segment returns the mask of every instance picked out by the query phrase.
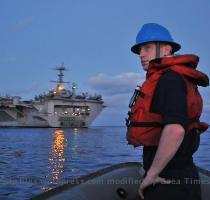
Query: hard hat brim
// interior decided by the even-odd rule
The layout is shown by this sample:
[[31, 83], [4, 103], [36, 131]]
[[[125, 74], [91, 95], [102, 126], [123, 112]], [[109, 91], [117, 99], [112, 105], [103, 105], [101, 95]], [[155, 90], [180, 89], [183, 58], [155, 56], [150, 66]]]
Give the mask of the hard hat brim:
[[141, 45], [145, 45], [145, 44], [154, 42], [154, 43], [158, 42], [168, 44], [172, 46], [172, 53], [176, 52], [176, 51], [180, 50], [181, 46], [180, 44], [173, 42], [158, 41], [150, 41], [148, 42], [147, 42], [136, 44], [135, 45], [131, 47], [131, 51], [136, 54], [139, 54], [139, 48]]

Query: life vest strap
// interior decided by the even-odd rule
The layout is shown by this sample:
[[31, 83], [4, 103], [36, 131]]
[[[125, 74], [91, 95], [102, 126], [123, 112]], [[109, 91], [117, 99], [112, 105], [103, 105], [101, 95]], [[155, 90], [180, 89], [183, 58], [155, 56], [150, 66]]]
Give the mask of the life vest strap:
[[139, 89], [142, 87], [138, 86], [137, 87], [134, 92], [133, 95], [130, 100], [129, 105], [130, 108], [134, 105], [138, 96], [142, 97], [140, 98], [145, 98], [145, 94]]
[[[159, 122], [154, 122], [156, 121], [150, 122], [132, 122], [128, 119], [126, 119], [126, 126], [129, 127], [163, 127], [164, 125], [163, 123]], [[194, 122], [199, 122], [199, 118], [192, 118], [190, 119], [189, 120], [189, 124], [193, 123]]]

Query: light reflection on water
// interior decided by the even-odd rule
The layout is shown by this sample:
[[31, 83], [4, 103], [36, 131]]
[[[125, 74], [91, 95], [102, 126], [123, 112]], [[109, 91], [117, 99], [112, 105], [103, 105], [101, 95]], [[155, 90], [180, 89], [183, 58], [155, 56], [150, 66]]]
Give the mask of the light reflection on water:
[[[0, 199], [12, 199], [23, 200], [67, 182], [72, 178], [87, 174], [101, 168], [109, 166], [120, 162], [137, 161], [141, 160], [141, 149], [135, 149], [127, 144], [125, 137], [125, 127], [96, 127], [88, 129], [4, 129], [0, 129], [0, 153], [1, 157], [0, 162]], [[199, 150], [195, 155], [195, 160], [196, 164], [210, 170], [210, 160], [209, 156], [210, 150], [209, 144], [210, 140], [210, 136], [209, 132], [202, 136], [201, 143]]]
[[48, 178], [50, 183], [55, 184], [56, 184], [62, 175], [64, 166], [65, 158], [64, 152], [65, 148], [65, 141], [66, 143], [65, 138], [64, 132], [62, 129], [58, 129], [53, 132], [53, 137], [54, 141], [53, 141], [49, 158], [50, 165], [49, 170], [50, 168], [50, 173], [51, 177]]

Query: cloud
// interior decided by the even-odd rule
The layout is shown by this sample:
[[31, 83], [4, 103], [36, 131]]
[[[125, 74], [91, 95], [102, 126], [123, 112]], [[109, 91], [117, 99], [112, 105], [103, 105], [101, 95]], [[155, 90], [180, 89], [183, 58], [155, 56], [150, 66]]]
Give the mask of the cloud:
[[115, 126], [116, 125], [125, 125], [125, 117], [127, 117], [127, 114], [129, 101], [135, 88], [137, 84], [140, 86], [145, 79], [145, 75], [144, 73], [140, 73], [126, 72], [128, 73], [123, 73], [116, 75], [98, 74], [97, 76], [89, 78], [87, 82], [95, 91], [100, 93], [102, 96], [106, 106], [107, 106], [102, 113], [102, 114], [95, 124], [111, 125]]
[[203, 110], [206, 112], [210, 112], [210, 101], [206, 101], [208, 102], [205, 102], [203, 106]]
[[209, 88], [203, 88], [200, 92], [202, 96], [203, 100], [203, 111], [207, 113], [209, 113], [210, 111], [210, 102], [209, 98], [210, 94]]
[[128, 106], [128, 101], [129, 101], [131, 97], [131, 93], [127, 93], [129, 94], [117, 94], [108, 96], [104, 96], [103, 98], [105, 102], [105, 103], [109, 108], [113, 108], [120, 109], [118, 108], [122, 109], [120, 108], [125, 107], [127, 108]]
[[140, 73], [126, 72], [128, 73], [124, 73], [112, 76], [104, 74], [98, 74], [97, 76], [89, 78], [87, 82], [92, 88], [99, 92], [103, 95], [114, 95], [125, 94], [133, 92], [137, 84], [141, 84], [145, 78], [145, 74], [144, 73]]
[[30, 16], [28, 16], [24, 18], [18, 20], [12, 28], [12, 31], [17, 31], [25, 28], [30, 26], [31, 24], [32, 26], [32, 17]]

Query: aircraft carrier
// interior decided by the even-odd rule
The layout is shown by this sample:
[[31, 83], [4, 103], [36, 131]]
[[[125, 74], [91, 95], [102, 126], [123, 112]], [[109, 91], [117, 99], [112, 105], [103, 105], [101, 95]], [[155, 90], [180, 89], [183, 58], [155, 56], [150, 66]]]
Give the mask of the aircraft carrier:
[[101, 95], [91, 95], [87, 93], [83, 93], [78, 95], [76, 93], [76, 85], [74, 82], [69, 89], [65, 89], [64, 84], [70, 82], [66, 82], [63, 80], [65, 68], [64, 64], [62, 64], [55, 68], [58, 72], [58, 80], [51, 82], [56, 82], [56, 86], [45, 94], [41, 94], [36, 96], [33, 100], [21, 100], [21, 97], [17, 96], [0, 96], [0, 127], [55, 127], [59, 128], [66, 127], [72, 128], [77, 127], [89, 127], [90, 125], [103, 109], [105, 107]]

